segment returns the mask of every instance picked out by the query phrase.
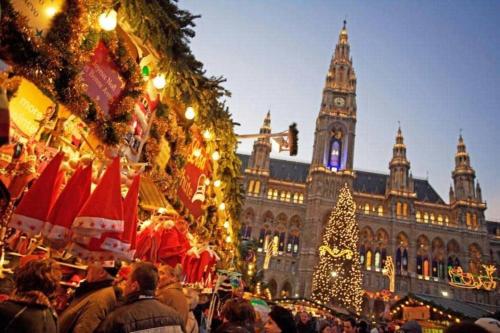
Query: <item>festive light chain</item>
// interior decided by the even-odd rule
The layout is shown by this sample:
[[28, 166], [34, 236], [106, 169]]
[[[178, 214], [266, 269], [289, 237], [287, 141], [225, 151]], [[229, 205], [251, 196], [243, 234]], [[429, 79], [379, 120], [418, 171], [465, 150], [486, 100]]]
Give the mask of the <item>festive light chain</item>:
[[351, 260], [353, 255], [353, 251], [346, 249], [339, 250], [338, 248], [334, 247], [333, 250], [329, 247], [327, 245], [323, 245], [319, 247], [320, 256], [323, 256], [326, 252], [330, 254], [333, 257], [341, 257], [345, 255], [346, 259]]
[[384, 268], [383, 269], [383, 275], [388, 277], [389, 279], [389, 291], [394, 293], [395, 289], [395, 275], [394, 264], [392, 258], [392, 256], [388, 256], [386, 259]]

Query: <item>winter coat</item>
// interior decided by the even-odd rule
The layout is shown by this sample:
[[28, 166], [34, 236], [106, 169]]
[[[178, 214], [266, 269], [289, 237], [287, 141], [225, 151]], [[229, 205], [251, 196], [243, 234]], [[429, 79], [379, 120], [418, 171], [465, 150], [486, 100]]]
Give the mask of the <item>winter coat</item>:
[[188, 315], [189, 311], [190, 311], [188, 302], [182, 290], [182, 285], [179, 283], [173, 283], [159, 288], [157, 292], [157, 296], [158, 300], [164, 304], [173, 308], [179, 313], [185, 324], [187, 323]]
[[51, 305], [49, 300], [42, 292], [36, 291], [30, 291], [23, 293], [18, 293], [6, 301], [0, 303], [0, 332], [11, 333], [57, 333], [58, 329], [57, 316]]
[[236, 323], [226, 322], [219, 326], [215, 331], [215, 333], [254, 333], [254, 328], [250, 325], [242, 323]]
[[315, 324], [316, 323], [312, 320], [310, 320], [306, 323], [305, 324], [303, 323], [299, 320], [299, 321], [297, 324], [297, 332], [300, 333], [316, 333]]
[[186, 328], [186, 333], [199, 333], [199, 330], [198, 323], [193, 312], [191, 310], [188, 314], [188, 318], [185, 326]]
[[163, 304], [154, 298], [154, 291], [146, 292], [145, 291], [128, 295], [124, 305], [117, 308], [106, 317], [96, 331], [96, 333], [126, 333], [139, 331], [142, 333], [157, 332], [180, 333], [185, 332], [184, 327], [184, 322], [178, 313], [170, 307]]
[[112, 310], [116, 307], [119, 291], [112, 286], [112, 280], [106, 280], [92, 283], [87, 283], [83, 282], [75, 292], [75, 296], [66, 310], [60, 315], [60, 333], [92, 333]]

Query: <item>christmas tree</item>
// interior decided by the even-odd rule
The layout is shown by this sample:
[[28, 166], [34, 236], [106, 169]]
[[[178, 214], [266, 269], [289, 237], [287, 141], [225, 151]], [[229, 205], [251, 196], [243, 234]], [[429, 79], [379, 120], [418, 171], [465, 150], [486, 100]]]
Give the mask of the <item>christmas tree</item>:
[[355, 215], [356, 206], [349, 188], [346, 183], [339, 194], [336, 206], [330, 215], [319, 251], [320, 255], [319, 262], [315, 269], [313, 276], [313, 299], [324, 304], [331, 303], [345, 308], [357, 313], [361, 313], [362, 293], [362, 279], [359, 256], [357, 249], [359, 234], [359, 229]]

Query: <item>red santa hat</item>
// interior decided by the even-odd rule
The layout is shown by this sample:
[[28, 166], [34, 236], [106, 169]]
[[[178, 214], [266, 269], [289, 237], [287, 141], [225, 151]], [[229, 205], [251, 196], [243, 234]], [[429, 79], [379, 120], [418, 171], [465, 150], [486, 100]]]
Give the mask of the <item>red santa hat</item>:
[[78, 168], [61, 193], [50, 213], [47, 221], [44, 227], [43, 234], [53, 243], [52, 246], [61, 247], [65, 245], [70, 239], [70, 229], [74, 219], [90, 195], [92, 168], [92, 164], [83, 169]]
[[9, 226], [25, 232], [30, 237], [39, 233], [46, 222], [52, 205], [58, 192], [56, 188], [59, 168], [61, 164], [64, 154], [59, 152], [50, 162], [28, 192], [26, 193], [12, 216]]
[[121, 194], [120, 173], [120, 166], [119, 157], [116, 157], [107, 168], [105, 173], [96, 188], [85, 203], [75, 219], [73, 223], [73, 232], [81, 236], [90, 237], [100, 237], [103, 233], [110, 232], [123, 232], [123, 206]]
[[137, 229], [138, 194], [139, 193], [140, 175], [135, 176], [124, 201], [124, 231], [116, 237], [116, 234], [105, 238], [101, 246], [102, 249], [118, 253], [118, 256], [124, 259], [132, 260], [134, 255]]

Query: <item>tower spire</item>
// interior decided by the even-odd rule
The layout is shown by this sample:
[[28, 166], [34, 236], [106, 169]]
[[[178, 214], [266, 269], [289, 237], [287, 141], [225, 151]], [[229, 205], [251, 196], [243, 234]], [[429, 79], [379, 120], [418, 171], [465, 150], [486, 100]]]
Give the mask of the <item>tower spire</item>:
[[460, 200], [476, 199], [475, 188], [475, 170], [471, 166], [470, 162], [470, 158], [466, 148], [462, 134], [462, 130], [460, 130], [459, 138], [458, 139], [457, 150], [455, 154], [455, 167], [452, 173], [453, 181], [454, 179], [455, 199]]
[[402, 133], [401, 126], [400, 122], [398, 120], [398, 128], [394, 146], [393, 147], [393, 156], [389, 164], [390, 174], [389, 186], [388, 191], [396, 191], [413, 192], [413, 187], [412, 180], [409, 173], [410, 169], [410, 163], [407, 159], [406, 154], [406, 147], [404, 143], [404, 138]]

